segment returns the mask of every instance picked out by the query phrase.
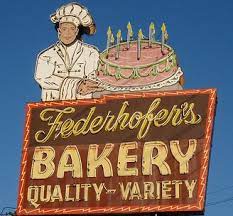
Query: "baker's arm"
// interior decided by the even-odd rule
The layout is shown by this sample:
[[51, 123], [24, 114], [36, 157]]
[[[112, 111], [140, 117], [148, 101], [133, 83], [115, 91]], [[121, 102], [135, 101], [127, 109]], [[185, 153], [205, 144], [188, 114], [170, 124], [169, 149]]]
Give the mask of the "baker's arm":
[[95, 81], [91, 80], [89, 80], [89, 75], [92, 74], [91, 78], [92, 77], [95, 76], [95, 72], [98, 66], [99, 56], [99, 52], [95, 49], [91, 47], [88, 47], [85, 53], [86, 58], [85, 65], [85, 69], [84, 73], [85, 75], [84, 80], [78, 83], [77, 88], [77, 97], [78, 99], [83, 98], [91, 98], [94, 92], [99, 91], [103, 91], [101, 90], [103, 89], [99, 88], [99, 84]]

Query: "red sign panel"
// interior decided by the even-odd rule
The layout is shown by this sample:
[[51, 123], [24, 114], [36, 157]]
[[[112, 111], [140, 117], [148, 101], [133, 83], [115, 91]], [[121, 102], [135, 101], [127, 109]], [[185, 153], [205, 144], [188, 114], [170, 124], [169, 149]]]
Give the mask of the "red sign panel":
[[25, 131], [17, 211], [17, 215], [96, 214], [127, 213], [158, 212], [204, 212], [204, 207], [212, 129], [215, 110], [216, 93], [215, 89], [206, 89], [204, 90], [195, 90], [139, 93], [115, 95], [109, 95], [99, 99], [38, 103], [31, 103], [27, 104]]

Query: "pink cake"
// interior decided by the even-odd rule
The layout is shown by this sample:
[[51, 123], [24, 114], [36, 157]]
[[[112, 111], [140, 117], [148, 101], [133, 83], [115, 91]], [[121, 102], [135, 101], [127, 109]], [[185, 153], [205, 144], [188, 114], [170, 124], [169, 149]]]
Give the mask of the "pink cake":
[[113, 46], [106, 50], [101, 53], [97, 73], [97, 75], [100, 82], [111, 90], [122, 90], [131, 90], [133, 89], [138, 90], [138, 88], [153, 89], [160, 88], [164, 86], [172, 85], [178, 82], [183, 73], [178, 66], [176, 60], [176, 56], [173, 49], [169, 45], [164, 45], [162, 52], [161, 47], [161, 43], [157, 42], [153, 42], [149, 48], [148, 40], [141, 40], [141, 52], [139, 61], [137, 58], [137, 41], [131, 41], [129, 50], [126, 42], [120, 44], [119, 58], [116, 60], [116, 46]]

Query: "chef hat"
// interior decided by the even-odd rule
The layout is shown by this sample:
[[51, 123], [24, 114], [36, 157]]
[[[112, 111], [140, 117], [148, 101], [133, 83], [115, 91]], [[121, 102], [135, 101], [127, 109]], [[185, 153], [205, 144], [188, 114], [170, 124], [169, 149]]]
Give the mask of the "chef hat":
[[83, 26], [88, 31], [84, 31], [89, 34], [94, 34], [96, 30], [95, 24], [92, 17], [86, 8], [85, 8], [77, 3], [69, 3], [69, 4], [61, 6], [59, 9], [57, 9], [55, 13], [50, 16], [51, 21], [56, 24], [59, 23], [70, 22], [76, 25], [77, 26]]

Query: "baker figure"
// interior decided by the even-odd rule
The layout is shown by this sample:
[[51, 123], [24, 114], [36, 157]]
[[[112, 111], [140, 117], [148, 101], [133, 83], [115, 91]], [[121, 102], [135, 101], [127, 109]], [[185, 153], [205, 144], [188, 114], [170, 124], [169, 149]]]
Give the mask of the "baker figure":
[[65, 100], [72, 100], [92, 97], [92, 93], [102, 90], [97, 83], [89, 79], [90, 75], [93, 75], [97, 67], [99, 57], [99, 53], [96, 48], [81, 41], [81, 37], [83, 33], [91, 35], [95, 33], [96, 29], [93, 19], [86, 8], [76, 3], [70, 3], [59, 8], [55, 13], [51, 15], [51, 21], [55, 24], [58, 34], [59, 41], [45, 50], [41, 52], [38, 56], [36, 67], [35, 76], [36, 81], [38, 82], [42, 90], [42, 94], [41, 97], [42, 101]]

